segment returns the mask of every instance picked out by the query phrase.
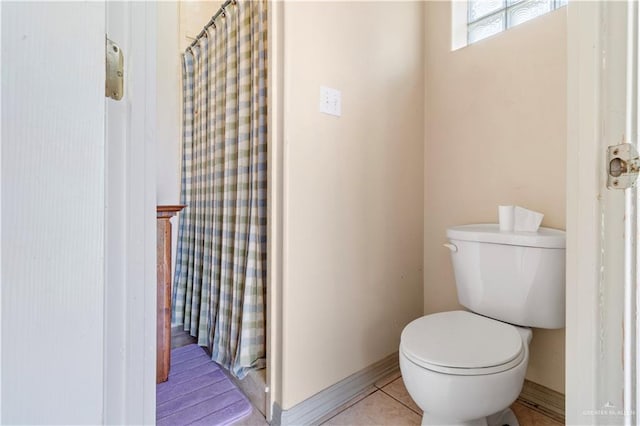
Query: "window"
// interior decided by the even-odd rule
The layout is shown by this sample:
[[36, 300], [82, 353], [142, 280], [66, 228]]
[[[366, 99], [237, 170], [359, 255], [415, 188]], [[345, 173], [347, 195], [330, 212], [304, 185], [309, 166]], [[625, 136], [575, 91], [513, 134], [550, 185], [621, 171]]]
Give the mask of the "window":
[[556, 9], [566, 5], [568, 0], [467, 0], [467, 7], [466, 44], [470, 44], [478, 41], [515, 26]]

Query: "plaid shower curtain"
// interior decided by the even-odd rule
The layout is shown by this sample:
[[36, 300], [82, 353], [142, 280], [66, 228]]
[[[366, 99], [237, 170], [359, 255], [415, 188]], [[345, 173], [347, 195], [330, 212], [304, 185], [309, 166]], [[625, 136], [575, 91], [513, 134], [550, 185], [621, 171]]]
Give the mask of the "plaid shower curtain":
[[267, 80], [267, 0], [238, 0], [227, 7], [195, 45], [183, 54], [183, 138], [181, 203], [187, 205], [180, 217], [178, 243], [173, 293], [173, 324], [184, 324], [184, 329], [198, 338], [198, 345], [210, 347], [213, 360], [226, 367], [237, 377], [243, 378], [250, 369], [264, 367], [265, 355], [266, 250], [267, 130], [266, 84]]

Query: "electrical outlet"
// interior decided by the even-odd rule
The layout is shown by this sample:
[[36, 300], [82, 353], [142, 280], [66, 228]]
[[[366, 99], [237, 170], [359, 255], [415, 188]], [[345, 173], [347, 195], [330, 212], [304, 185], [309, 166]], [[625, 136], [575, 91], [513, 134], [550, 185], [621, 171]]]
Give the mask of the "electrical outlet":
[[320, 112], [336, 116], [341, 116], [341, 93], [339, 90], [331, 88], [324, 86], [320, 86]]

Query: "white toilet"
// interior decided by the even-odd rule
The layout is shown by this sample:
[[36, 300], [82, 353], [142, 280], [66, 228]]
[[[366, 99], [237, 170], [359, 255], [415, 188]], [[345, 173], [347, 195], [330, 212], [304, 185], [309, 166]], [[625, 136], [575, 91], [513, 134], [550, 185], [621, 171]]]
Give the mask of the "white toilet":
[[424, 412], [422, 425], [501, 425], [519, 426], [515, 416], [508, 407], [516, 400], [521, 391], [529, 358], [528, 346], [532, 336], [531, 327], [555, 329], [565, 327], [565, 232], [541, 227], [538, 232], [501, 232], [497, 224], [480, 224], [453, 227], [447, 230], [454, 272], [459, 302], [472, 312], [456, 311], [433, 314], [416, 319], [404, 328], [399, 349], [400, 367], [405, 385], [412, 398]]

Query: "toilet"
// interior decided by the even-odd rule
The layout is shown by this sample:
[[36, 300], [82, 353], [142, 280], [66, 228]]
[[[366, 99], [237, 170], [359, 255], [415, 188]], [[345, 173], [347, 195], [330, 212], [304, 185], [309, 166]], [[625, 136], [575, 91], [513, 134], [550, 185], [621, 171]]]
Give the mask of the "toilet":
[[459, 302], [469, 311], [458, 310], [427, 315], [410, 322], [402, 332], [399, 353], [400, 367], [405, 385], [411, 397], [424, 412], [422, 425], [501, 425], [518, 426], [517, 419], [509, 407], [518, 397], [523, 385], [529, 358], [529, 344], [532, 338], [531, 327], [552, 329], [563, 328], [565, 324], [565, 231], [541, 227], [537, 232], [500, 232], [498, 224], [477, 224], [452, 227], [447, 230], [448, 243], [444, 245], [450, 250]]

